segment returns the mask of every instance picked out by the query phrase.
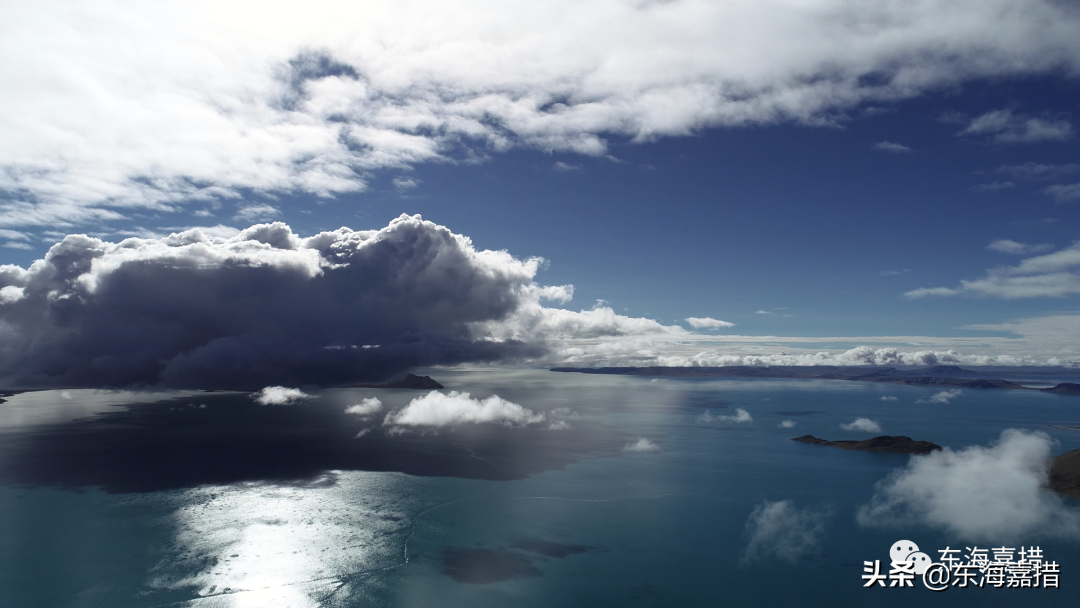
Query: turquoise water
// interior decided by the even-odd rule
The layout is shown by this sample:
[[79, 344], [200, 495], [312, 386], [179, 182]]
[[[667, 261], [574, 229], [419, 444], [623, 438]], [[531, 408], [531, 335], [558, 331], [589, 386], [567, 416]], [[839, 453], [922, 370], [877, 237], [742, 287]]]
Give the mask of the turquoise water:
[[[884, 434], [905, 435], [955, 448], [993, 442], [1006, 427], [1043, 431], [1056, 441], [1055, 454], [1079, 447], [1080, 398], [1030, 392], [965, 390], [948, 404], [925, 402], [941, 389], [820, 380], [661, 379], [555, 373], [537, 370], [433, 370], [446, 389], [498, 395], [540, 413], [569, 407], [566, 430], [479, 425], [397, 437], [383, 435], [376, 423], [339, 414], [345, 405], [377, 395], [389, 409], [402, 406], [421, 392], [362, 389], [332, 389], [299, 406], [260, 407], [239, 393], [154, 394], [37, 392], [13, 396], [3, 407], [0, 467], [0, 606], [524, 606], [877, 605], [1074, 605], [1080, 578], [1080, 543], [1046, 535], [1022, 539], [1061, 564], [1061, 589], [1006, 589], [862, 589], [862, 561], [886, 558], [894, 540], [911, 538], [928, 553], [965, 542], [919, 522], [898, 528], [860, 528], [855, 512], [874, 495], [875, 485], [910, 457], [841, 450], [789, 441], [804, 433], [835, 440], [873, 436], [839, 428], [859, 416], [878, 421]], [[749, 520], [755, 508], [779, 500], [812, 515], [822, 528], [816, 543], [792, 561], [776, 556], [748, 557]], [[653, 442], [660, 451], [624, 452], [641, 437]], [[753, 422], [723, 421], [741, 407]]]

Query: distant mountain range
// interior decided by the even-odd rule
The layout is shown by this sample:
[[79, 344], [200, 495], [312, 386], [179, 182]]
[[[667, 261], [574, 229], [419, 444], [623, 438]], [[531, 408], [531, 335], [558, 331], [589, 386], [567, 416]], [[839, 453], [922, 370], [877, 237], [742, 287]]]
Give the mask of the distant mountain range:
[[[936, 365], [924, 368], [910, 369], [879, 366], [771, 366], [691, 367], [611, 367], [589, 368], [561, 367], [551, 368], [552, 372], [565, 372], [662, 377], [705, 378], [784, 378], [825, 379], [962, 388], [1034, 390], [1058, 394], [1080, 395], [1080, 383], [1059, 383], [1049, 388], [1036, 388], [1000, 378], [1005, 375], [1051, 378], [1055, 375], [1078, 375], [1080, 371], [1061, 368], [1020, 368], [1016, 370], [1003, 370], [999, 367], [981, 370], [973, 370], [951, 365]], [[1000, 377], [987, 377], [989, 373]]]

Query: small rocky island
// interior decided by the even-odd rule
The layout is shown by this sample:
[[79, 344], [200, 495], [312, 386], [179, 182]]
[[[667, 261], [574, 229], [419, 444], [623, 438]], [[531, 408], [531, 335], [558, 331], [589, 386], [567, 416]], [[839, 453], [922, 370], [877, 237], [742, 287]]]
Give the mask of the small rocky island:
[[410, 389], [431, 390], [442, 389], [445, 387], [440, 383], [428, 376], [417, 376], [409, 372], [405, 377], [384, 383], [378, 384], [356, 384], [350, 385], [346, 388], [374, 388], [397, 389]]
[[1059, 394], [1074, 395], [1080, 395], [1080, 384], [1072, 383], [1060, 383], [1055, 386], [1048, 388], [1040, 389], [1044, 392]]
[[924, 454], [943, 449], [939, 445], [925, 441], [917, 441], [905, 436], [881, 436], [865, 440], [843, 440], [833, 441], [817, 438], [811, 435], [806, 435], [792, 439], [799, 442], [836, 447], [843, 449], [882, 452], [914, 454]]
[[1080, 448], [1058, 456], [1052, 461], [1049, 484], [1050, 489], [1059, 494], [1073, 497], [1080, 498]]

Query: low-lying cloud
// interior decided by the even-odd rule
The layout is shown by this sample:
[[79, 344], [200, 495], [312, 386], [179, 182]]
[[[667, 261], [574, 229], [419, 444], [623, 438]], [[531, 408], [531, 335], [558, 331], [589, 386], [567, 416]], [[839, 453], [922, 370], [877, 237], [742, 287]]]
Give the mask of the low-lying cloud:
[[929, 403], [946, 404], [962, 395], [962, 391], [959, 389], [949, 389], [951, 390], [941, 391], [936, 393], [929, 398]]
[[883, 431], [880, 424], [870, 419], [863, 417], [857, 417], [853, 422], [840, 425], [840, 428], [846, 431], [852, 431], [876, 433]]
[[690, 317], [685, 320], [696, 329], [709, 329], [733, 327], [736, 324], [729, 322], [720, 320], [709, 317], [700, 318], [696, 317]]
[[370, 416], [381, 410], [383, 405], [381, 401], [376, 397], [362, 399], [360, 403], [354, 404], [347, 407], [344, 411], [347, 414], [356, 415], [362, 417]]
[[940, 529], [966, 540], [996, 542], [1043, 537], [1080, 537], [1080, 512], [1047, 489], [1052, 441], [1045, 433], [1007, 428], [996, 442], [987, 447], [974, 446], [955, 451], [948, 448], [923, 456], [913, 456], [907, 466], [896, 470], [878, 484], [874, 497], [857, 512], [857, 521], [864, 526], [894, 526], [920, 524]]
[[623, 450], [626, 452], [639, 453], [653, 453], [661, 451], [661, 447], [654, 442], [646, 438], [639, 438], [637, 441], [628, 443], [624, 446]]
[[713, 415], [708, 409], [697, 418], [700, 422], [705, 423], [717, 422], [738, 424], [754, 422], [752, 417], [744, 408], [736, 408], [734, 415]]
[[462, 424], [495, 423], [507, 426], [522, 426], [545, 421], [545, 415], [533, 411], [495, 395], [480, 400], [471, 397], [470, 393], [452, 391], [446, 394], [436, 391], [431, 391], [426, 395], [414, 399], [403, 408], [387, 415], [383, 423], [388, 426], [407, 427], [441, 427], [454, 426]]
[[825, 531], [825, 523], [830, 513], [829, 509], [798, 508], [792, 500], [764, 501], [754, 509], [747, 520], [746, 527], [749, 540], [742, 556], [743, 563], [773, 559], [794, 563], [819, 551], [822, 537]]
[[262, 389], [251, 396], [258, 403], [262, 405], [289, 405], [304, 400], [312, 398], [312, 395], [307, 394], [299, 389], [280, 386], [269, 386]]

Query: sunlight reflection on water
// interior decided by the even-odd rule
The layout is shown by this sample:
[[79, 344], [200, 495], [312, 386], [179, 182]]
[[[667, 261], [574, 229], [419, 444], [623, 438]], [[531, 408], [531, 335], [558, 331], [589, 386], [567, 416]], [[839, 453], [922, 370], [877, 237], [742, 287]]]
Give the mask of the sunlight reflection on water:
[[152, 587], [173, 589], [194, 588], [212, 603], [195, 600], [189, 605], [224, 606], [240, 608], [272, 606], [308, 607], [320, 605], [352, 576], [366, 572], [395, 567], [403, 563], [402, 550], [410, 520], [408, 514], [417, 506], [408, 496], [416, 483], [398, 473], [334, 472], [306, 486], [277, 486], [251, 483], [196, 488], [183, 492], [186, 505], [175, 512], [175, 555], [156, 569], [151, 581]]

